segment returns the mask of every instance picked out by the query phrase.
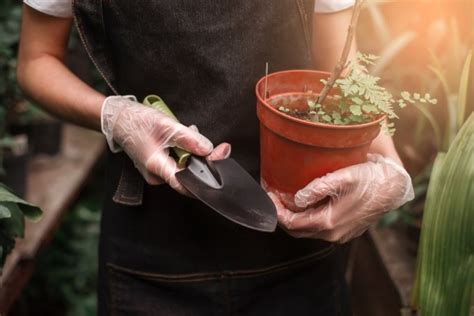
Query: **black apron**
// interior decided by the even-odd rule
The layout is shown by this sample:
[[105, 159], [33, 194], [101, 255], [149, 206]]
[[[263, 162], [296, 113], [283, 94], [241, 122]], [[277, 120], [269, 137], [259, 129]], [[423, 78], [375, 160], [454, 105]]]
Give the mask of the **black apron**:
[[[290, 69], [311, 68], [307, 31], [311, 21], [314, 0], [297, 1], [293, 0], [153, 0], [141, 1], [119, 0], [82, 0], [73, 2], [75, 21], [81, 38], [91, 58], [113, 93], [122, 95], [131, 94], [142, 100], [147, 94], [159, 94], [184, 125], [194, 124], [216, 145], [224, 141], [232, 144], [232, 156], [258, 180], [259, 174], [259, 141], [258, 122], [255, 111], [255, 82], [264, 75], [265, 63], [269, 62], [271, 71]], [[231, 275], [237, 271], [257, 271], [306, 258], [310, 261], [329, 256], [335, 247], [323, 241], [310, 239], [295, 239], [279, 229], [273, 234], [254, 231], [237, 225], [220, 216], [200, 202], [180, 195], [165, 185], [154, 186], [144, 185], [142, 205], [128, 206], [112, 201], [124, 167], [132, 163], [123, 153], [108, 156], [106, 195], [103, 213], [100, 247], [100, 283], [99, 296], [102, 314], [107, 314], [106, 309], [118, 304], [110, 297], [111, 277], [119, 271], [135, 272], [139, 275], [174, 276], [217, 275], [217, 279]], [[319, 268], [320, 273], [333, 280], [333, 269], [328, 272], [328, 263]]]

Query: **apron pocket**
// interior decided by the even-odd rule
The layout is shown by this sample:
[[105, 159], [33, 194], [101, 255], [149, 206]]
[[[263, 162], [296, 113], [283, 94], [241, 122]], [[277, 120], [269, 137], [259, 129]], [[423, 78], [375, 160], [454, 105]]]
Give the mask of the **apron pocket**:
[[148, 273], [124, 268], [109, 264], [107, 266], [110, 316], [148, 316], [162, 315], [169, 316], [222, 315], [226, 313], [220, 294], [225, 292], [225, 284], [220, 278], [210, 274], [205, 274], [177, 276], [170, 276], [170, 278], [151, 278]]

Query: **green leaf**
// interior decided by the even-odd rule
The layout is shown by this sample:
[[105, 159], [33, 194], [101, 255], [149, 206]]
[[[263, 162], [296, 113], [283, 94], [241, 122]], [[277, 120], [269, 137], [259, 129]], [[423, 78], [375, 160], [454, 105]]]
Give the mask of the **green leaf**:
[[3, 205], [0, 205], [0, 219], [9, 218], [11, 218], [11, 213], [9, 209], [7, 209], [9, 208]]
[[402, 91], [401, 94], [402, 98], [406, 100], [412, 99], [411, 98], [411, 94], [407, 91]]
[[377, 107], [373, 105], [367, 104], [366, 104], [362, 106], [362, 110], [366, 113], [377, 113], [378, 111]]
[[327, 115], [323, 115], [322, 118], [323, 120], [327, 122], [331, 122], [332, 120], [331, 116]]
[[31, 204], [16, 196], [4, 185], [0, 183], [0, 202], [10, 202], [17, 203], [19, 208], [27, 218], [35, 222], [39, 221], [42, 216], [42, 212], [40, 208], [32, 204]]
[[460, 81], [459, 85], [459, 89], [457, 101], [457, 128], [459, 129], [464, 122], [468, 92], [469, 90], [469, 78], [471, 65], [472, 55], [472, 50], [471, 50], [465, 60]]
[[397, 101], [399, 105], [401, 109], [402, 108], [406, 107], [406, 105], [407, 105], [405, 101], [406, 100], [401, 99], [397, 100]]
[[350, 99], [357, 105], [361, 105], [365, 102], [363, 100], [358, 97], [354, 97]]
[[474, 228], [474, 205], [473, 201], [474, 193], [474, 116], [472, 113], [455, 138], [447, 153], [439, 153], [435, 161], [428, 189], [423, 218], [417, 262], [416, 279], [413, 292], [412, 303], [417, 306], [423, 315], [437, 316], [454, 315], [469, 315], [474, 289]]
[[352, 114], [357, 116], [362, 115], [362, 113], [361, 106], [357, 105], [351, 105], [349, 109]]
[[358, 115], [353, 115], [353, 114], [348, 117], [348, 118], [350, 121], [350, 123], [355, 122], [355, 123], [359, 123], [363, 122], [363, 117]]
[[4, 232], [8, 236], [16, 238], [16, 237], [20, 237], [20, 238], [24, 237], [24, 218], [23, 214], [17, 204], [10, 202], [2, 202], [1, 205], [9, 209], [11, 213], [11, 217], [0, 220], [0, 230]]

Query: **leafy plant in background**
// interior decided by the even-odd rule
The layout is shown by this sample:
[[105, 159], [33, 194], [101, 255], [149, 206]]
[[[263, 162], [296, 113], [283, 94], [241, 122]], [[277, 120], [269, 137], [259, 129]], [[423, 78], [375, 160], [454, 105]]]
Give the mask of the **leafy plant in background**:
[[43, 252], [38, 256], [34, 275], [20, 297], [13, 311], [12, 315], [84, 316], [94, 316], [97, 312], [97, 298], [98, 252], [97, 248], [100, 229], [101, 183], [100, 178], [102, 174], [98, 174], [86, 188], [79, 198], [78, 202], [65, 217], [55, 235], [53, 240]]
[[3, 163], [3, 153], [7, 150], [14, 150], [17, 145], [12, 137], [8, 134], [7, 117], [11, 108], [17, 104], [22, 98], [21, 93], [16, 81], [16, 54], [18, 43], [18, 36], [20, 27], [21, 7], [18, 2], [10, 0], [1, 0], [0, 3], [0, 174], [4, 174]]
[[[437, 115], [429, 105], [419, 103], [415, 105], [420, 114], [417, 119], [414, 131], [414, 143], [412, 149], [417, 152], [422, 148], [426, 147], [427, 135], [433, 134], [435, 141], [435, 151], [446, 151], [450, 145], [460, 128], [459, 113], [460, 106], [467, 107], [463, 113], [469, 113], [466, 100], [469, 89], [469, 70], [472, 66], [472, 53], [468, 50], [474, 38], [474, 32], [463, 33], [463, 39], [456, 20], [452, 18], [441, 18], [432, 22], [428, 28], [428, 49], [431, 60], [429, 67], [430, 72], [422, 71], [419, 68], [404, 62], [403, 67], [393, 67], [395, 58], [402, 53], [409, 44], [414, 42], [419, 34], [412, 30], [396, 35], [389, 28], [386, 20], [380, 9], [381, 5], [369, 0], [367, 6], [367, 11], [371, 21], [371, 28], [381, 44], [379, 53], [381, 57], [370, 69], [374, 75], [384, 74], [394, 88], [399, 89], [408, 80], [415, 81], [418, 86], [436, 96], [441, 106], [436, 106], [436, 112], [446, 109], [448, 119], [444, 116]], [[388, 226], [400, 220], [410, 225], [418, 226], [421, 221], [421, 214], [431, 173], [433, 160], [424, 163], [425, 167], [415, 173], [413, 177], [413, 183], [415, 191], [415, 199], [409, 202], [397, 210], [387, 213], [379, 223], [383, 226]]]
[[2, 267], [8, 254], [11, 252], [15, 244], [15, 238], [20, 238], [24, 237], [24, 217], [31, 219], [29, 220], [37, 221], [41, 219], [42, 212], [39, 208], [17, 197], [4, 185], [0, 184], [0, 268]]
[[435, 160], [427, 194], [417, 261], [417, 270], [412, 302], [414, 306], [418, 307], [422, 315], [435, 316], [455, 315], [464, 316], [469, 315], [474, 291], [474, 162], [474, 113], [469, 118], [454, 139], [447, 153], [441, 151]]
[[[16, 1], [2, 0], [0, 3], [0, 151], [2, 152], [6, 149], [14, 149], [15, 143], [10, 137], [6, 135], [6, 115], [10, 107], [17, 103], [21, 97], [21, 93], [16, 83], [15, 71], [16, 67], [16, 52], [17, 48], [21, 7]], [[7, 256], [14, 247], [16, 238], [22, 238], [24, 235], [24, 221], [25, 217], [37, 222], [41, 217], [42, 212], [39, 208], [17, 197], [4, 185], [0, 183], [0, 267], [2, 267]]]
[[[415, 105], [422, 115], [418, 122], [427, 121], [432, 129], [439, 152], [445, 152], [448, 150], [461, 127], [467, 114], [471, 111], [468, 106], [468, 95], [470, 80], [473, 76], [470, 74], [472, 66], [472, 51], [468, 51], [462, 68], [459, 72], [461, 77], [456, 81], [458, 85], [457, 90], [453, 84], [448, 81], [444, 68], [437, 58], [433, 55], [434, 64], [429, 66], [443, 87], [442, 94], [448, 109], [448, 119], [441, 123], [430, 111], [430, 109], [420, 104]], [[417, 204], [421, 204], [425, 198], [432, 169], [431, 161], [413, 180], [415, 191], [415, 199], [403, 206], [395, 212], [387, 214], [382, 224], [388, 225], [400, 218], [409, 223], [413, 223], [413, 218], [409, 213]], [[443, 122], [445, 126], [443, 130], [443, 128]]]
[[18, 43], [18, 37], [20, 25], [21, 7], [17, 1], [7, 0], [1, 0], [0, 3], [0, 107], [6, 109], [14, 105], [21, 97], [21, 93], [16, 83], [16, 54]]

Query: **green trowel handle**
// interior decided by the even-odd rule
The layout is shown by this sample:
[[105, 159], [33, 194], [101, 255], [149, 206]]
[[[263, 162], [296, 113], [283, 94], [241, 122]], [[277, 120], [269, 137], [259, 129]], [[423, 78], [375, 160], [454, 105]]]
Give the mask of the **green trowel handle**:
[[[143, 102], [144, 105], [149, 106], [161, 112], [179, 122], [175, 115], [172, 112], [163, 100], [159, 96], [155, 95], [148, 95]], [[187, 159], [192, 155], [184, 150], [175, 146], [173, 149], [175, 153], [178, 158], [178, 166], [181, 168], [185, 167]]]

